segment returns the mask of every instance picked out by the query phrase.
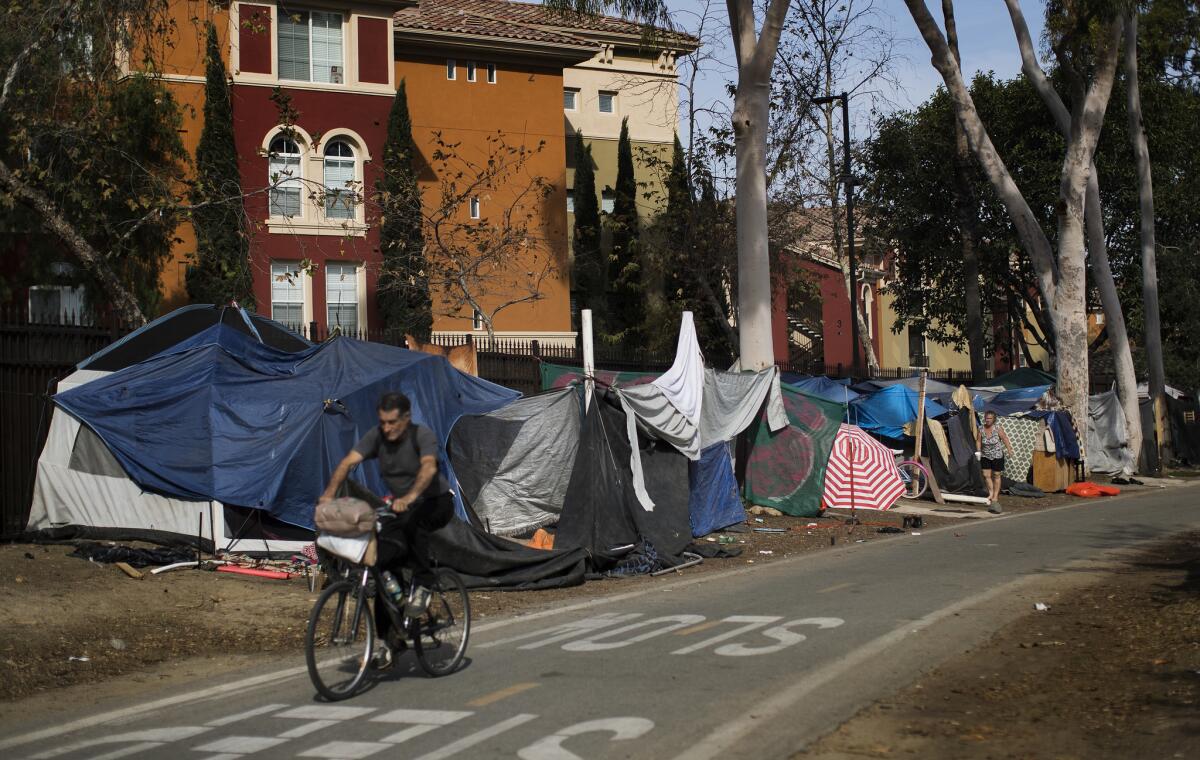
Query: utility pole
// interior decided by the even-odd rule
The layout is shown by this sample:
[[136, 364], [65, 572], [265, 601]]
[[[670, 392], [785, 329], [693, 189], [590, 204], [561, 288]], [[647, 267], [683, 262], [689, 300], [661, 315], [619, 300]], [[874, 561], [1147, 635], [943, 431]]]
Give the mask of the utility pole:
[[852, 375], [859, 376], [860, 352], [858, 314], [858, 296], [854, 217], [854, 188], [855, 182], [851, 170], [850, 139], [850, 128], [848, 114], [848, 93], [843, 92], [838, 95], [814, 98], [811, 102], [816, 105], [825, 105], [840, 101], [843, 119], [843, 171], [840, 179], [844, 186], [846, 199], [847, 231], [849, 270], [849, 282], [851, 313], [852, 352]]

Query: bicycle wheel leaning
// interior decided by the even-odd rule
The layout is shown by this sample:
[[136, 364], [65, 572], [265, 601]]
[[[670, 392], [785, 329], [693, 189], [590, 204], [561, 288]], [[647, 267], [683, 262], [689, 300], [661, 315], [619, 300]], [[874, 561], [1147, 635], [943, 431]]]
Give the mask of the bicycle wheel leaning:
[[417, 662], [428, 675], [437, 677], [451, 674], [460, 667], [465, 656], [470, 632], [471, 619], [469, 597], [461, 578], [449, 569], [438, 569], [433, 572], [430, 603], [426, 611], [412, 621], [411, 636], [413, 640]]
[[903, 482], [905, 486], [905, 497], [911, 499], [919, 499], [925, 492], [928, 486], [929, 477], [926, 468], [921, 463], [912, 460], [902, 462], [897, 465]]
[[361, 684], [369, 666], [375, 638], [374, 623], [363, 584], [345, 580], [331, 584], [323, 591], [312, 610], [306, 635], [306, 658], [310, 677], [319, 694], [327, 700], [336, 701], [351, 697]]

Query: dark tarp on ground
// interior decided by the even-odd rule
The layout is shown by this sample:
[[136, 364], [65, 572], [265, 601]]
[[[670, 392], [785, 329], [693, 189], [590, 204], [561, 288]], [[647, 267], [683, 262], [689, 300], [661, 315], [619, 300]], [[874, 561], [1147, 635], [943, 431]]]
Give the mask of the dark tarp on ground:
[[924, 428], [923, 453], [928, 456], [933, 474], [941, 491], [948, 493], [987, 497], [988, 489], [983, 480], [980, 463], [975, 457], [976, 450], [968, 415], [960, 413], [945, 421], [945, 430], [951, 452], [951, 461], [945, 461], [928, 426]]
[[582, 420], [579, 444], [555, 538], [555, 547], [581, 547], [587, 551], [592, 571], [602, 572], [609, 569], [639, 541], [639, 532], [632, 514], [634, 508], [641, 509], [634, 495], [627, 464], [629, 455], [628, 448], [620, 445], [623, 440], [624, 420], [618, 425], [606, 425], [601, 410], [604, 405], [598, 394]]
[[290, 353], [300, 352], [312, 347], [311, 343], [281, 324], [258, 314], [248, 312], [238, 307], [194, 304], [176, 310], [143, 326], [80, 363], [78, 369], [116, 371], [161, 354], [165, 351], [196, 345], [194, 338], [221, 325], [254, 339], [271, 348]]
[[[264, 510], [283, 522], [312, 529], [312, 507], [336, 464], [363, 434], [376, 424], [376, 404], [385, 391], [402, 391], [412, 400], [414, 421], [432, 428], [442, 448], [439, 465], [455, 483], [444, 449], [452, 424], [460, 415], [494, 410], [520, 396], [516, 392], [454, 370], [444, 358], [340, 337], [294, 355], [272, 349], [221, 325], [222, 340], [154, 358], [56, 395], [55, 402], [96, 432], [134, 482], [146, 490], [182, 499], [205, 500]], [[373, 459], [361, 467], [358, 476], [377, 494], [387, 491]]]
[[699, 460], [690, 463], [689, 486], [691, 496], [689, 509], [691, 532], [694, 537], [701, 537], [731, 525], [744, 522], [747, 516], [740, 500], [728, 443], [718, 443], [703, 449]]
[[1035, 386], [1052, 385], [1056, 383], [1056, 376], [1036, 368], [1027, 367], [1016, 369], [998, 376], [982, 384], [991, 387], [1001, 386], [1007, 389], [1024, 388]]
[[[446, 526], [429, 534], [423, 546], [418, 547], [435, 565], [449, 568], [457, 572], [468, 588], [503, 588], [515, 590], [529, 590], [580, 585], [585, 577], [587, 555], [582, 549], [548, 551], [530, 548], [509, 540], [493, 536], [464, 520], [452, 519]], [[356, 481], [347, 480], [342, 494], [365, 500], [377, 509], [384, 505], [381, 499]]]

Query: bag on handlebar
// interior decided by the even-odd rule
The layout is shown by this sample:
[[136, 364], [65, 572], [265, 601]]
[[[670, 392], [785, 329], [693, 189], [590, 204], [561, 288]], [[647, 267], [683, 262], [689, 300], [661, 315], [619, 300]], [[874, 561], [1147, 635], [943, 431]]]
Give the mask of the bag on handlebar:
[[314, 517], [315, 526], [319, 532], [338, 536], [359, 536], [375, 531], [376, 512], [366, 501], [350, 497], [343, 497], [317, 505]]

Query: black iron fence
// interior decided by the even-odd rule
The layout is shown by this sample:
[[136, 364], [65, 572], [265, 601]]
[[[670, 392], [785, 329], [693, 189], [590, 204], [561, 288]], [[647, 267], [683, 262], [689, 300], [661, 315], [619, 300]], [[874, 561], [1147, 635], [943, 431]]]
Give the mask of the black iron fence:
[[70, 319], [58, 324], [29, 322], [26, 310], [14, 311], [0, 309], [0, 535], [12, 535], [24, 529], [32, 496], [36, 464], [48, 430], [50, 414], [50, 396], [56, 391], [58, 380], [70, 373], [80, 360], [100, 350], [129, 331], [114, 321], [90, 320], [93, 324], [79, 324]]

